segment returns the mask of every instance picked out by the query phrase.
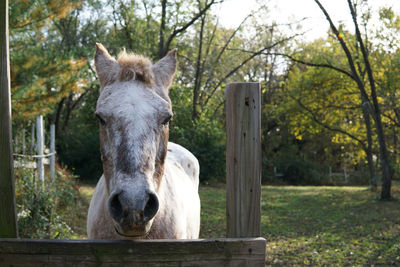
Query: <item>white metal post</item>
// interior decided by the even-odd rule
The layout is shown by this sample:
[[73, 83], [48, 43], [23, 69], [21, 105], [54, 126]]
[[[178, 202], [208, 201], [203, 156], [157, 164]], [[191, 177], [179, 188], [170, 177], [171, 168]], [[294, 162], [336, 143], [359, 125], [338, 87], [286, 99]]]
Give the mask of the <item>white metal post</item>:
[[37, 163], [37, 168], [39, 176], [39, 179], [43, 184], [44, 180], [44, 174], [43, 153], [44, 155], [43, 148], [43, 119], [42, 115], [40, 115], [36, 117], [36, 126], [37, 146], [37, 151], [39, 158], [38, 156]]
[[50, 154], [51, 152], [50, 161], [50, 166], [51, 178], [53, 182], [55, 178], [55, 126], [56, 125], [52, 124], [50, 126]]

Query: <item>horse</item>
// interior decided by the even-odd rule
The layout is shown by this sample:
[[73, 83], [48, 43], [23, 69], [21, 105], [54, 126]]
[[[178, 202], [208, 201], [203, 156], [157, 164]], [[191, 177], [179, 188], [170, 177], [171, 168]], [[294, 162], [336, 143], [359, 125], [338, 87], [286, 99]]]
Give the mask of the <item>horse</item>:
[[87, 219], [87, 229], [88, 239], [195, 239], [199, 237], [200, 221], [200, 201], [198, 192], [199, 180], [199, 163], [195, 156], [182, 146], [168, 141], [169, 135], [169, 123], [173, 116], [169, 91], [177, 66], [177, 49], [172, 50], [164, 57], [154, 64], [146, 57], [122, 51], [115, 60], [102, 44], [96, 44], [94, 63], [100, 86], [100, 93], [97, 102], [95, 114], [99, 122], [100, 149], [103, 168], [103, 174], [97, 184], [89, 207]]

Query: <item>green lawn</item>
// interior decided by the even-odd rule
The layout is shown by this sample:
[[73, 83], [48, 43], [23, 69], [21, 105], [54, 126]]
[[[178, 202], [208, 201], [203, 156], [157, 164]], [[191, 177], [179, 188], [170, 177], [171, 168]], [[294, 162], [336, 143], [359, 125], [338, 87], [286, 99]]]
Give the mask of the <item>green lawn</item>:
[[[377, 200], [377, 193], [370, 192], [366, 187], [279, 186], [262, 186], [262, 235], [267, 241], [266, 257], [267, 265], [280, 266], [307, 265], [326, 265], [333, 266], [353, 265], [358, 266], [369, 265], [393, 265], [400, 266], [400, 184], [396, 183], [393, 188], [392, 193], [396, 200], [385, 202]], [[225, 237], [225, 188], [221, 186], [214, 187], [208, 186], [201, 186], [200, 193], [202, 206], [200, 238]], [[81, 193], [86, 199], [90, 199], [92, 187], [81, 187]], [[75, 237], [82, 238], [85, 233], [81, 232]]]
[[[308, 265], [335, 265], [339, 266], [348, 265], [400, 265], [400, 200], [386, 202], [378, 201], [376, 193], [372, 193], [365, 187], [328, 187], [306, 186], [262, 186], [262, 235], [267, 241], [267, 265], [279, 266]], [[201, 237], [220, 237], [225, 235], [225, 188], [202, 187], [200, 191], [202, 202], [202, 222]], [[394, 198], [400, 199], [400, 188], [397, 184], [393, 189]]]

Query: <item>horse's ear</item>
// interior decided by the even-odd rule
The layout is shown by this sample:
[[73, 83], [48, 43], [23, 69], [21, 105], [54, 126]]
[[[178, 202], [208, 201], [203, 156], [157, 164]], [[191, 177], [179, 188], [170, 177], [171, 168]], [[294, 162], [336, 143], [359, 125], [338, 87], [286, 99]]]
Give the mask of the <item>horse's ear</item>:
[[102, 44], [98, 43], [96, 43], [96, 51], [94, 57], [94, 61], [95, 67], [101, 86], [104, 86], [111, 83], [115, 81], [117, 64], [116, 60], [111, 57], [107, 50]]
[[153, 65], [152, 68], [154, 74], [154, 78], [157, 85], [168, 91], [172, 83], [174, 75], [176, 71], [177, 65], [177, 50], [176, 48], [172, 50], [168, 53], [168, 54]]

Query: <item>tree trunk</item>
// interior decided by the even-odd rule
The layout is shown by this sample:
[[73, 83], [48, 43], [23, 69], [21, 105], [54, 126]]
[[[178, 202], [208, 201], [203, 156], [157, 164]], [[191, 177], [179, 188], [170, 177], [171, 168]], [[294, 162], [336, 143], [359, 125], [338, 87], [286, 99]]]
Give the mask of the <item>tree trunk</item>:
[[58, 105], [54, 121], [55, 121], [56, 139], [59, 135], [59, 127], [61, 114], [66, 98], [64, 98], [66, 97], [62, 98], [60, 102], [59, 101]]
[[381, 199], [386, 200], [391, 199], [391, 173], [390, 164], [387, 151], [385, 136], [383, 127], [382, 122], [381, 113], [379, 105], [377, 98], [375, 82], [371, 66], [369, 61], [367, 49], [364, 45], [358, 25], [357, 20], [356, 14], [351, 0], [348, 0], [349, 7], [355, 27], [355, 31], [358, 43], [359, 43], [362, 54], [367, 72], [369, 82], [371, 91], [371, 96], [374, 109], [374, 117], [380, 150], [381, 159], [382, 177], [382, 184]]
[[161, 3], [161, 19], [159, 37], [159, 43], [158, 56], [160, 60], [165, 54], [164, 41], [165, 24], [166, 16], [166, 8], [167, 0], [162, 0]]
[[364, 105], [362, 105], [362, 109], [367, 133], [367, 148], [366, 150], [368, 167], [370, 176], [370, 183], [371, 189], [372, 191], [376, 191], [377, 187], [377, 182], [375, 174], [375, 170], [373, 162], [373, 157], [372, 144], [373, 146], [372, 136], [371, 123], [369, 114]]
[[[199, 102], [198, 97], [199, 99], [199, 92], [201, 85], [202, 68], [201, 59], [202, 55], [203, 37], [205, 21], [205, 16], [204, 14], [201, 18], [201, 23], [199, 37], [199, 45], [197, 59], [196, 63], [195, 80], [193, 91], [193, 104], [192, 102], [193, 107], [192, 114], [192, 118], [193, 120], [197, 120], [199, 115], [198, 114], [198, 110], [197, 112]], [[201, 7], [198, 8], [201, 9]]]

